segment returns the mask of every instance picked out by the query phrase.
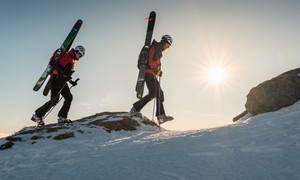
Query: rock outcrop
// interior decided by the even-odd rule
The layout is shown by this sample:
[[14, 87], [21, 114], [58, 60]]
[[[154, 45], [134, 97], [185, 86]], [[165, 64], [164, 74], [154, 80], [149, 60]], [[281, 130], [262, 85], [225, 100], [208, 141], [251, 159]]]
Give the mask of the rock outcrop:
[[298, 69], [291, 70], [269, 80], [262, 83], [255, 87], [251, 89], [247, 96], [247, 101], [245, 105], [247, 111], [254, 115], [255, 115], [267, 112], [276, 111], [280, 109], [291, 105], [300, 100], [300, 68], [296, 68]]
[[42, 126], [34, 127], [26, 127], [14, 134], [6, 138], [6, 143], [0, 145], [0, 150], [8, 149], [13, 147], [17, 142], [30, 141], [31, 144], [35, 144], [40, 139], [45, 139], [62, 140], [70, 138], [75, 138], [78, 134], [90, 133], [93, 131], [103, 131], [107, 133], [111, 133], [114, 131], [134, 131], [143, 128], [155, 130], [159, 128], [156, 123], [143, 116], [130, 115], [129, 113], [125, 112], [103, 112], [91, 116], [76, 120], [71, 124], [51, 124]]

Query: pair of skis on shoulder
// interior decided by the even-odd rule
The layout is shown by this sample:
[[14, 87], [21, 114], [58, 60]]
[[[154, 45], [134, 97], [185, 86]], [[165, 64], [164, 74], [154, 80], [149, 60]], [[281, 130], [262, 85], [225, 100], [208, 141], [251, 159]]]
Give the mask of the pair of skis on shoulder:
[[146, 66], [148, 62], [148, 54], [149, 52], [152, 39], [153, 32], [156, 18], [156, 13], [153, 11], [149, 14], [148, 23], [146, 35], [145, 42], [139, 57], [139, 71], [136, 86], [135, 91], [136, 89], [136, 95], [138, 99], [140, 99], [144, 96], [143, 95], [145, 80]]
[[[64, 51], [69, 51], [69, 50], [73, 43], [82, 25], [83, 21], [80, 19], [79, 19], [72, 28], [71, 30], [62, 44], [54, 56], [54, 60], [58, 61], [61, 55], [62, 55]], [[38, 91], [42, 86], [46, 80], [50, 73], [53, 67], [52, 68], [51, 64], [48, 64], [46, 68], [36, 83], [33, 88], [34, 91]], [[48, 93], [50, 89], [51, 82], [51, 78], [50, 78], [44, 89], [43, 94], [46, 96]]]

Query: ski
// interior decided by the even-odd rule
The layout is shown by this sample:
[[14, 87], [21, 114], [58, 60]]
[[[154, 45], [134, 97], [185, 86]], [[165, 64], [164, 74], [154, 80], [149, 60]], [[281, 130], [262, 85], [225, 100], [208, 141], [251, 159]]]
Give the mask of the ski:
[[[63, 52], [65, 51], [69, 51], [70, 48], [74, 40], [77, 35], [82, 24], [82, 20], [80, 18], [75, 24], [66, 38], [62, 44], [59, 49], [54, 56], [55, 60], [58, 60]], [[52, 68], [51, 64], [48, 64], [46, 68], [36, 83], [33, 88], [34, 91], [38, 91], [44, 83], [46, 80], [52, 69]]]
[[136, 94], [138, 99], [140, 99], [144, 96], [143, 95], [145, 80], [145, 75], [147, 64], [148, 58], [148, 54], [150, 47], [153, 33], [156, 17], [156, 13], [153, 11], [149, 14], [148, 23], [145, 41], [144, 45], [139, 56], [138, 63], [138, 65], [139, 71], [136, 86], [136, 88], [135, 89], [137, 94]]
[[43, 91], [43, 95], [46, 96], [47, 96], [51, 88], [51, 85], [52, 77], [50, 77], [45, 86]]

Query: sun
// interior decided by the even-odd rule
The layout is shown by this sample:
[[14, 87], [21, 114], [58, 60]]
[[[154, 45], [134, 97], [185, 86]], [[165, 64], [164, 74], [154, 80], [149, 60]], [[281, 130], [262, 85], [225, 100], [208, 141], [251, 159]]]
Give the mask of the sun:
[[226, 79], [227, 79], [228, 71], [226, 67], [219, 64], [214, 64], [207, 67], [205, 74], [205, 81], [211, 84], [217, 85], [221, 85], [221, 84], [225, 83]]

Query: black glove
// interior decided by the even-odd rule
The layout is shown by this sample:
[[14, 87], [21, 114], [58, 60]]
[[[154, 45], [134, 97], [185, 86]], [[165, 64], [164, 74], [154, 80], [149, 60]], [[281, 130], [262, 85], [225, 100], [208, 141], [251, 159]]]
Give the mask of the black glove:
[[66, 82], [71, 80], [72, 78], [73, 77], [63, 75], [63, 76], [60, 77], [61, 82]]
[[69, 80], [69, 82], [72, 86], [76, 86], [77, 84], [77, 82], [72, 80]]

